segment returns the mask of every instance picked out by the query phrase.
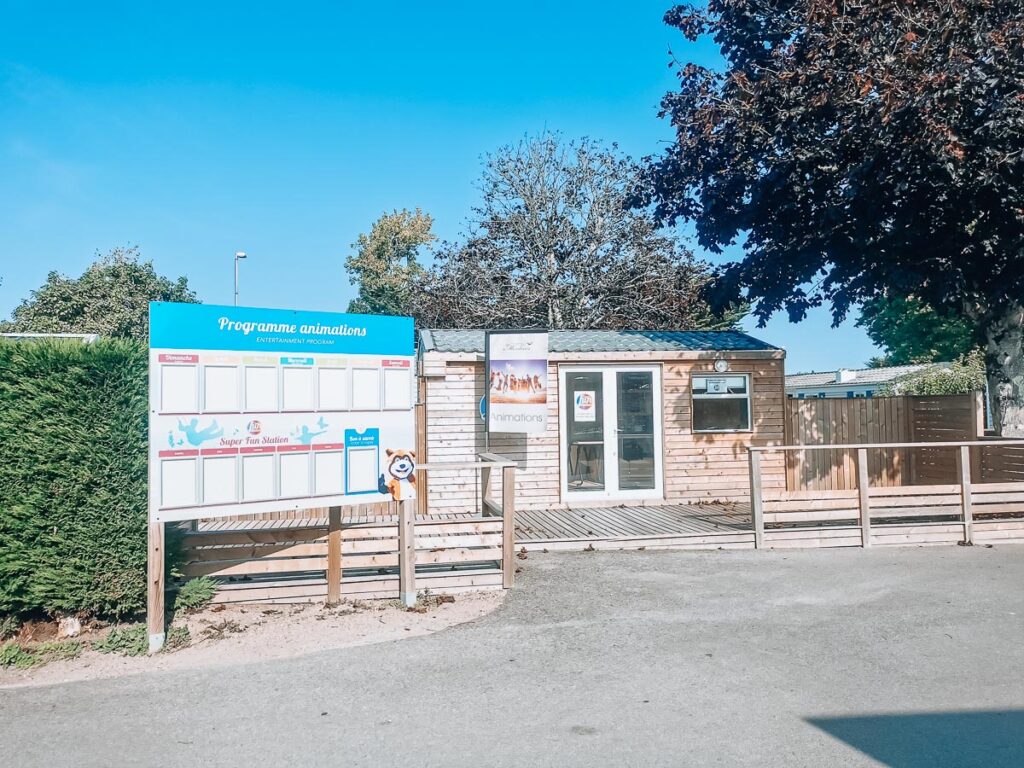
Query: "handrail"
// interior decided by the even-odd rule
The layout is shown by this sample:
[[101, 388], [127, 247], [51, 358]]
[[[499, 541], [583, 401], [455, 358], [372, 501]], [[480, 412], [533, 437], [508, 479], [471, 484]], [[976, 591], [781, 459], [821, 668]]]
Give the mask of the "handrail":
[[428, 462], [416, 465], [418, 470], [431, 471], [477, 469], [486, 467], [491, 468], [497, 468], [514, 467], [518, 466], [517, 462], [499, 457], [497, 458], [501, 460], [487, 461], [441, 462]]
[[1024, 439], [994, 439], [996, 440], [968, 441], [903, 442], [885, 443], [816, 444], [768, 446], [749, 446], [748, 450], [752, 453], [757, 452], [820, 450], [879, 449], [937, 447], [986, 446], [984, 447], [1024, 445]]
[[485, 462], [494, 464], [496, 463], [505, 466], [510, 464], [518, 466], [517, 462], [514, 461], [494, 452], [483, 452], [478, 454], [478, 458]]

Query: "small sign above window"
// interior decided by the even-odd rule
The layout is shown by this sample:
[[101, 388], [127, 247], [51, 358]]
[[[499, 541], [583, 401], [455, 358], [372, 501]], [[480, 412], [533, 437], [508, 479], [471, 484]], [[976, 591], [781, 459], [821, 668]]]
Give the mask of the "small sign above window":
[[708, 394], [725, 394], [742, 395], [747, 393], [747, 376], [711, 377], [699, 376], [693, 378], [693, 391], [695, 395]]

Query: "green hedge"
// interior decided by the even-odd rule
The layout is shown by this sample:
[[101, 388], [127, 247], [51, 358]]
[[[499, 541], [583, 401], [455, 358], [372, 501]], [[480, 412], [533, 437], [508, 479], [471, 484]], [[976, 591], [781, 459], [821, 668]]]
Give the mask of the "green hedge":
[[118, 618], [144, 609], [146, 600], [147, 448], [147, 349], [138, 341], [102, 340], [92, 344], [73, 342], [0, 342], [0, 613], [53, 612], [86, 612]]

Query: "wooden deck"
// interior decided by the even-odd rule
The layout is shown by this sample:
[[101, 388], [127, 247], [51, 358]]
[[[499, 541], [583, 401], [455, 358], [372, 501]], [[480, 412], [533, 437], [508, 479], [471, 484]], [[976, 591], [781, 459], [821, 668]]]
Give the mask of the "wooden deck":
[[700, 505], [668, 504], [653, 506], [626, 506], [541, 510], [519, 510], [516, 515], [516, 546], [531, 551], [549, 550], [684, 548], [688, 549], [753, 548], [754, 542], [749, 506], [738, 504], [709, 504]]

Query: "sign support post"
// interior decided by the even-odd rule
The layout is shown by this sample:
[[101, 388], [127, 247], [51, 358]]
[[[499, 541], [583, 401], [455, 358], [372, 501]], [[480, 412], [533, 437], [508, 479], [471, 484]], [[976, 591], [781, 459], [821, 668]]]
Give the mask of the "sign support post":
[[165, 631], [165, 527], [163, 522], [150, 522], [148, 526], [147, 613], [148, 646], [150, 654], [159, 651], [164, 645], [166, 636]]
[[415, 571], [416, 567], [415, 546], [415, 510], [410, 501], [400, 501], [396, 503], [398, 516], [399, 562], [399, 598], [403, 605], [410, 608], [416, 604], [417, 596]]
[[340, 602], [341, 598], [342, 564], [342, 508], [338, 506], [329, 507], [328, 522], [327, 589], [327, 605], [334, 605]]

